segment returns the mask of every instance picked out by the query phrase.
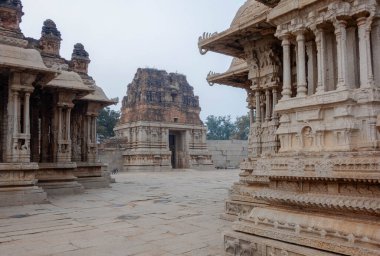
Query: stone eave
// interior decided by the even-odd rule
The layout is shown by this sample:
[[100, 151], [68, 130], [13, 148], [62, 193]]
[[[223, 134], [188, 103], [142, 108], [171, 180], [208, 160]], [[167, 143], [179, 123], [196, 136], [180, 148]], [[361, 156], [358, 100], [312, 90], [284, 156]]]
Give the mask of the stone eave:
[[212, 86], [215, 84], [225, 85], [239, 88], [244, 89], [249, 89], [251, 85], [251, 81], [248, 78], [249, 71], [248, 66], [247, 67], [246, 65], [239, 68], [240, 69], [230, 70], [224, 73], [218, 74], [212, 74], [211, 72], [207, 78], [208, 83]]
[[83, 93], [90, 93], [94, 91], [95, 89], [89, 87], [84, 84], [81, 78], [77, 73], [70, 71], [61, 71], [61, 72], [58, 76], [48, 83], [47, 83], [45, 87], [52, 88], [62, 89], [80, 92]]
[[0, 45], [0, 68], [4, 67], [12, 70], [29, 71], [33, 73], [46, 75], [49, 76], [55, 76], [58, 72], [54, 70], [47, 68], [44, 63], [40, 54], [37, 50], [32, 49], [28, 49], [7, 45]]
[[198, 46], [201, 54], [205, 54], [209, 51], [211, 51], [231, 56], [240, 58], [244, 58], [245, 53], [244, 48], [241, 42], [242, 39], [246, 39], [252, 37], [257, 37], [263, 33], [265, 34], [267, 30], [273, 26], [266, 22], [267, 16], [268, 10], [255, 17], [255, 18], [248, 21], [232, 27], [220, 33], [216, 33], [212, 34], [204, 33], [199, 39]]
[[103, 90], [99, 87], [95, 85], [95, 89], [89, 94], [79, 99], [81, 101], [96, 102], [101, 104], [105, 106], [116, 105], [119, 101], [119, 99], [117, 98], [109, 99], [105, 94]]

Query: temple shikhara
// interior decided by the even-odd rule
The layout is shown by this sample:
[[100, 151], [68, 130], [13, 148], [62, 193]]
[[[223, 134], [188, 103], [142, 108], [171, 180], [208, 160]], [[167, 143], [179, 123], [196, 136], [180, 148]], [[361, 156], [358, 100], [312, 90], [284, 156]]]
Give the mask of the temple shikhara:
[[22, 33], [19, 26], [23, 15], [21, 0], [8, 0], [0, 2], [0, 124], [0, 206], [25, 204], [46, 202], [47, 193], [51, 195], [77, 193], [82, 192], [85, 188], [104, 187], [108, 186], [108, 179], [102, 174], [102, 165], [97, 159], [96, 119], [99, 111], [104, 107], [118, 102], [108, 99], [102, 90], [88, 74], [89, 56], [82, 44], [75, 44], [71, 60], [64, 59], [60, 55], [61, 34], [52, 20], [46, 20], [43, 25], [40, 39], [26, 38]]
[[123, 144], [122, 161], [122, 170], [127, 171], [155, 171], [192, 168], [197, 169], [214, 169], [210, 154], [207, 149], [206, 138], [206, 129], [199, 117], [201, 109], [199, 105], [199, 97], [194, 95], [194, 89], [187, 81], [185, 75], [174, 73], [167, 73], [166, 71], [147, 68], [143, 69], [139, 68], [132, 82], [128, 85], [127, 96], [123, 98], [120, 121], [115, 128], [116, 140]]
[[249, 142], [249, 156], [241, 165], [240, 181], [232, 186], [226, 205], [224, 218], [233, 219], [232, 230], [224, 233], [224, 248], [227, 255], [298, 255], [380, 255], [380, 66], [380, 2], [372, 0], [300, 0], [248, 1], [240, 9], [230, 27], [221, 33], [205, 33], [199, 40], [199, 47], [202, 54], [212, 51], [234, 57], [231, 67], [224, 73], [210, 73], [207, 79], [210, 84], [223, 84], [246, 90], [251, 119]]

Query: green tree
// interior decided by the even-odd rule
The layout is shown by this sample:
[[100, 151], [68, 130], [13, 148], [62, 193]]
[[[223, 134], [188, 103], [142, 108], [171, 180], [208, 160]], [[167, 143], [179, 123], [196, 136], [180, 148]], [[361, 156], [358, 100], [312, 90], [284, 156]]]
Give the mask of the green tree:
[[247, 115], [241, 116], [236, 118], [236, 120], [234, 124], [236, 128], [235, 132], [233, 136], [233, 139], [240, 140], [247, 140], [249, 135], [250, 127], [250, 118], [248, 113]]
[[208, 130], [207, 135], [207, 139], [212, 140], [226, 140], [230, 139], [233, 134], [234, 134], [236, 129], [235, 124], [231, 121], [231, 117], [229, 116], [217, 116], [211, 115], [206, 118], [206, 123]]
[[113, 130], [118, 121], [120, 117], [120, 113], [121, 112], [112, 110], [108, 107], [102, 109], [97, 120], [97, 132], [100, 140], [101, 140], [113, 137], [115, 135]]

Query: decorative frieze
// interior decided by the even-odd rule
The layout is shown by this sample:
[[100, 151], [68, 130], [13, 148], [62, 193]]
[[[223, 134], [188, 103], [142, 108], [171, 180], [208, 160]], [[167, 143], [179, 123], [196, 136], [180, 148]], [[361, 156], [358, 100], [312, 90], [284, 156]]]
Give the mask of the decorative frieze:
[[[249, 140], [249, 156], [241, 165], [240, 181], [232, 187], [225, 212], [241, 217], [233, 224], [233, 232], [224, 238], [226, 255], [362, 255], [379, 255], [380, 236], [378, 237], [380, 209], [378, 182], [380, 167], [379, 105], [380, 101], [378, 71], [379, 39], [378, 35], [379, 19], [379, 2], [370, 0], [366, 1], [302, 1], [283, 0], [267, 10], [266, 17], [260, 20], [253, 18], [263, 13], [261, 9], [254, 8], [254, 1], [248, 1], [242, 8], [252, 8], [244, 13], [252, 13], [250, 20], [238, 27], [232, 26], [224, 32], [201, 43], [201, 48], [240, 57], [244, 55], [249, 71], [248, 77], [252, 82], [252, 87], [247, 91], [252, 115]], [[282, 55], [277, 51], [268, 54], [279, 58], [278, 72], [272, 72], [279, 82], [277, 87], [267, 81], [268, 69], [262, 68], [270, 45], [278, 45], [282, 43]], [[254, 206], [248, 216], [242, 205], [249, 202]], [[282, 98], [268, 88], [281, 89]], [[276, 25], [276, 32], [263, 35], [264, 31], [270, 31]], [[255, 35], [247, 36], [248, 31], [255, 31]], [[256, 245], [252, 249], [244, 250], [252, 244]], [[270, 40], [273, 35], [279, 40]]]

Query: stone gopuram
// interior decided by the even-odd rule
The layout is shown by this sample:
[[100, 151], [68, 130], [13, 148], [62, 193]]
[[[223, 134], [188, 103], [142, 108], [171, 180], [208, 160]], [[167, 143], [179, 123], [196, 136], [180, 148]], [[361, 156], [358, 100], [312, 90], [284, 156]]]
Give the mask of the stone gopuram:
[[212, 51], [228, 55], [235, 58], [229, 70], [224, 73], [210, 73], [207, 79], [210, 84], [224, 84], [244, 89], [247, 93], [247, 101], [251, 114], [248, 158], [241, 165], [240, 181], [232, 186], [226, 205], [224, 217], [233, 220], [232, 231], [224, 232], [224, 248], [227, 255], [262, 255], [268, 256], [303, 255], [380, 255], [380, 33], [380, 1], [368, 0], [288, 0], [260, 1], [248, 0], [240, 9], [230, 27], [221, 33], [205, 33], [199, 40], [199, 47], [202, 54]]
[[19, 26], [23, 13], [21, 0], [0, 0], [0, 146], [0, 206], [29, 204], [46, 202], [48, 194], [54, 195], [83, 192], [84, 188], [104, 187], [108, 186], [108, 181], [102, 172], [102, 165], [97, 159], [96, 118], [101, 108], [117, 102], [107, 98], [102, 90], [88, 74], [89, 55], [81, 44], [75, 45], [71, 60], [66, 60], [60, 56], [61, 34], [52, 20], [46, 20], [43, 25], [40, 39], [26, 38], [22, 33]]
[[138, 69], [133, 81], [128, 85], [127, 96], [123, 98], [120, 121], [115, 128], [116, 138], [123, 141], [124, 149], [123, 156], [123, 171], [155, 171], [190, 168], [197, 169], [207, 169], [214, 168], [212, 163], [211, 156], [207, 149], [206, 138], [206, 129], [199, 116], [201, 110], [198, 96], [194, 96], [193, 87], [189, 85], [184, 75], [153, 69]]

